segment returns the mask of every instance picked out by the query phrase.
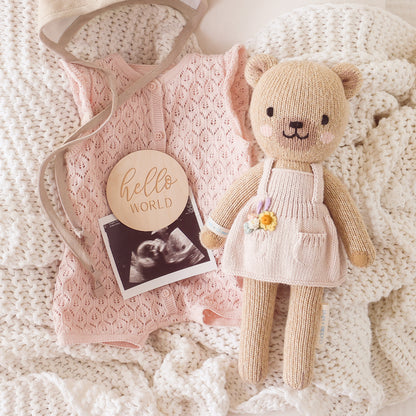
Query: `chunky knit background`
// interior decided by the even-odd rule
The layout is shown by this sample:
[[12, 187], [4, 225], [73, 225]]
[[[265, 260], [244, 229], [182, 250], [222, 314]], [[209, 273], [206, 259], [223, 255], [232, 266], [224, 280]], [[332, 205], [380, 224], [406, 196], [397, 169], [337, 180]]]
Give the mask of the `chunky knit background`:
[[[36, 194], [36, 175], [40, 160], [69, 132], [79, 123], [74, 102], [68, 92], [55, 59], [38, 43], [35, 28], [35, 1], [15, 0], [4, 4], [0, 10], [0, 32], [3, 42], [1, 59], [0, 164], [0, 315], [2, 334], [0, 341], [0, 413], [4, 415], [216, 415], [225, 415], [229, 409], [256, 413], [296, 406], [303, 415], [372, 415], [379, 408], [416, 394], [416, 259], [416, 184], [414, 180], [416, 173], [416, 31], [399, 19], [378, 10], [351, 6], [312, 6], [278, 18], [247, 43], [250, 51], [273, 53], [280, 59], [299, 57], [330, 63], [349, 61], [359, 66], [365, 78], [363, 90], [352, 102], [351, 122], [341, 147], [328, 165], [343, 178], [355, 197], [369, 227], [378, 255], [375, 265], [367, 270], [349, 269], [347, 282], [341, 287], [327, 292], [326, 299], [331, 306], [327, 343], [318, 353], [314, 386], [299, 393], [285, 387], [281, 379], [284, 319], [287, 308], [287, 291], [278, 292], [278, 316], [273, 329], [269, 376], [261, 386], [249, 387], [240, 382], [237, 372], [238, 329], [213, 328], [196, 324], [181, 324], [153, 332], [142, 352], [99, 345], [62, 348], [57, 346], [50, 313], [55, 274], [61, 253], [61, 243], [41, 213]], [[179, 15], [161, 7], [147, 6], [135, 14], [131, 11], [111, 15], [101, 21], [101, 30], [90, 28], [79, 38], [97, 46], [96, 55], [103, 55], [109, 43], [117, 49], [123, 33], [130, 34], [131, 44], [122, 45], [123, 55], [130, 61], [151, 62], [165, 55], [181, 23]], [[198, 49], [194, 38], [187, 51]], [[145, 25], [153, 27], [153, 39]]]

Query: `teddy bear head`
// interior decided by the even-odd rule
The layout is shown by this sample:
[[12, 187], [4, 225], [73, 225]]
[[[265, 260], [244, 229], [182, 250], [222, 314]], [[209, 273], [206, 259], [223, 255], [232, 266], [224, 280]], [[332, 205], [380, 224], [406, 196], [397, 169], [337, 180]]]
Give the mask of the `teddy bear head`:
[[266, 155], [273, 158], [300, 162], [317, 163], [321, 162], [334, 152], [338, 146], [347, 124], [349, 112], [348, 100], [359, 91], [362, 81], [360, 71], [354, 65], [346, 63], [338, 64], [330, 68], [322, 64], [306, 61], [288, 61], [280, 63], [271, 55], [255, 55], [247, 63], [245, 74], [246, 80], [254, 88], [250, 106], [250, 115], [253, 131], [258, 143]]

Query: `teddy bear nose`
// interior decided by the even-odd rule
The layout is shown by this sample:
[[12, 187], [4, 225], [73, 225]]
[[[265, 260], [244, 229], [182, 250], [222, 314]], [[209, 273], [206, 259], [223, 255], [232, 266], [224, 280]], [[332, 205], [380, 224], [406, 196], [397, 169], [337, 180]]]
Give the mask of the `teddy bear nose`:
[[290, 122], [289, 126], [292, 128], [297, 129], [301, 129], [303, 126], [303, 122], [293, 121], [295, 122]]

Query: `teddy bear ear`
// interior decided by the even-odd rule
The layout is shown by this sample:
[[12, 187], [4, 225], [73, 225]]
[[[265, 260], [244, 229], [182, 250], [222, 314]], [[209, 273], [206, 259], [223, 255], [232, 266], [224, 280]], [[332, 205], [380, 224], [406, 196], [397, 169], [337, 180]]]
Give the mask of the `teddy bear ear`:
[[246, 65], [245, 72], [245, 76], [246, 80], [250, 86], [254, 87], [257, 83], [263, 74], [274, 65], [278, 64], [278, 59], [270, 55], [264, 54], [260, 54], [252, 57], [248, 60]]
[[360, 71], [355, 65], [347, 63], [341, 63], [335, 65], [331, 68], [340, 78], [342, 82], [344, 89], [346, 98], [349, 99], [353, 97], [357, 94], [361, 87], [362, 83], [362, 76]]

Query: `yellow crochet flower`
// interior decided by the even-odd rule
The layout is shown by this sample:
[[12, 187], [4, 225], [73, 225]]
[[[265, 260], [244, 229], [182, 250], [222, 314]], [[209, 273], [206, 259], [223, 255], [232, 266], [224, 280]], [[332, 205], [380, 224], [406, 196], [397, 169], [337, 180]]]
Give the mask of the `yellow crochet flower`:
[[260, 214], [259, 215], [260, 228], [261, 228], [265, 230], [270, 231], [276, 230], [275, 229], [277, 225], [277, 219], [274, 213], [269, 211], [265, 211]]

